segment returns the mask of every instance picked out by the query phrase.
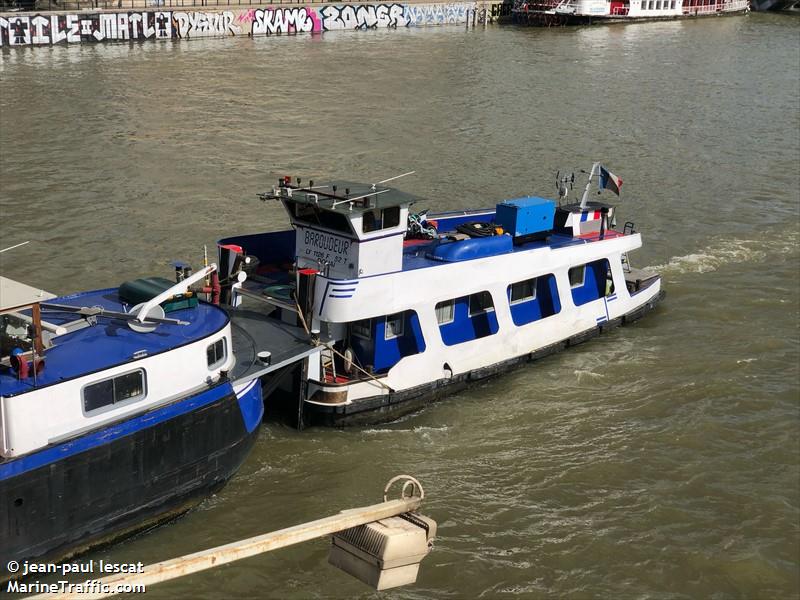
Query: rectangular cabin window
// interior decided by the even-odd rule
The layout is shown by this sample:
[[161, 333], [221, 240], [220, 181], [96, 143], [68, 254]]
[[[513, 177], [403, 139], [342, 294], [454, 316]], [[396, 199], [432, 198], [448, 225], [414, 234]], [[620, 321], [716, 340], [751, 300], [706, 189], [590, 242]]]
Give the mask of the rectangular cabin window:
[[86, 385], [82, 391], [84, 412], [88, 413], [112, 405], [144, 398], [146, 394], [145, 377], [144, 369], [134, 371]]
[[671, 0], [671, 4], [670, 7], [673, 11], [676, 7], [676, 0]]
[[437, 321], [439, 325], [451, 323], [454, 321], [454, 301], [452, 300], [437, 303], [435, 308]]
[[404, 313], [397, 313], [392, 315], [388, 315], [386, 318], [386, 322], [384, 338], [386, 340], [393, 339], [404, 335]]
[[362, 217], [362, 231], [366, 233], [383, 229], [396, 227], [400, 222], [400, 206], [386, 208], [382, 211], [378, 209], [365, 212]]
[[351, 323], [351, 334], [365, 339], [371, 339], [371, 319], [366, 319]]
[[514, 283], [508, 287], [509, 301], [511, 305], [532, 300], [536, 298], [536, 278]]
[[383, 210], [383, 229], [395, 227], [400, 223], [400, 206], [393, 206], [395, 207], [390, 207]]
[[571, 268], [569, 271], [569, 280], [571, 288], [575, 288], [580, 287], [584, 285], [585, 273], [585, 264], [580, 266]]
[[491, 294], [487, 291], [483, 291], [469, 296], [469, 309], [468, 314], [470, 317], [494, 310]]
[[342, 213], [331, 210], [325, 210], [316, 205], [296, 202], [286, 202], [289, 209], [295, 220], [301, 224], [315, 226], [319, 226], [349, 235], [353, 234], [348, 217]]
[[[559, 313], [561, 308], [555, 276], [551, 274], [546, 274], [533, 279], [517, 283], [508, 287], [509, 306], [513, 322], [518, 327], [533, 323]], [[518, 296], [518, 300], [514, 301]]]
[[223, 337], [218, 340], [207, 347], [207, 364], [209, 369], [213, 369], [223, 364], [226, 358], [226, 349], [225, 338]]

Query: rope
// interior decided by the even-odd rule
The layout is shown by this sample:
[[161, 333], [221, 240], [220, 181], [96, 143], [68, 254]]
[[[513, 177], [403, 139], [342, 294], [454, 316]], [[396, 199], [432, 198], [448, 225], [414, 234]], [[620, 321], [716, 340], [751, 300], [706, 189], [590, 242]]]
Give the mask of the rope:
[[[351, 363], [353, 367], [390, 392], [395, 392], [392, 388], [382, 382], [373, 375], [354, 363]], [[297, 311], [306, 334], [311, 335], [311, 333], [298, 302], [295, 294], [294, 299]], [[332, 352], [344, 360], [348, 360], [345, 356], [334, 348], [332, 345], [326, 344], [322, 344]], [[319, 346], [319, 340], [317, 339], [315, 343]]]

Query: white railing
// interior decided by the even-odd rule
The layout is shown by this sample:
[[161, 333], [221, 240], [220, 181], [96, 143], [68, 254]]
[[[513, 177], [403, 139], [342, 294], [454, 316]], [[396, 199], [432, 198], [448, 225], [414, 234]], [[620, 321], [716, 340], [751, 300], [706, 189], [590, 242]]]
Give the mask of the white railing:
[[684, 4], [682, 8], [684, 14], [688, 15], [705, 14], [719, 12], [729, 12], [743, 10], [747, 9], [749, 6], [749, 0], [733, 0], [729, 2], [720, 2], [712, 4], [695, 6]]

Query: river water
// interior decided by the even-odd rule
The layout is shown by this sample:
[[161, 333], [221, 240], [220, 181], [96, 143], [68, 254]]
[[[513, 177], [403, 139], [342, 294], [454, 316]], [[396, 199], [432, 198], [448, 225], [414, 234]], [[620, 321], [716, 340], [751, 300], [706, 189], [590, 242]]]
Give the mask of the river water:
[[484, 206], [526, 193], [553, 195], [555, 170], [578, 170], [599, 159], [625, 180], [619, 221], [634, 220], [646, 243], [630, 261], [662, 270], [668, 295], [663, 306], [643, 320], [387, 425], [343, 430], [311, 429], [300, 433], [271, 422], [263, 428], [256, 448], [230, 485], [178, 521], [90, 555], [114, 561], [157, 561], [378, 501], [384, 483], [398, 472], [421, 479], [428, 495], [424, 511], [440, 523], [435, 551], [424, 561], [417, 585], [380, 595], [326, 564], [327, 541], [313, 542], [151, 588], [146, 596], [298, 598], [797, 598], [800, 593], [800, 331], [800, 18], [753, 13], [743, 17], [605, 27], [539, 30], [495, 26], [468, 31], [460, 27], [332, 33], [326, 35], [3, 50], [0, 60], [1, 247], [30, 239], [32, 244], [3, 255], [2, 274], [64, 293], [154, 274], [169, 276], [171, 258], [200, 261], [203, 246], [227, 235], [284, 228], [288, 221], [275, 206], [254, 198], [282, 174], [374, 180], [415, 169], [401, 187], [427, 197], [432, 210]]

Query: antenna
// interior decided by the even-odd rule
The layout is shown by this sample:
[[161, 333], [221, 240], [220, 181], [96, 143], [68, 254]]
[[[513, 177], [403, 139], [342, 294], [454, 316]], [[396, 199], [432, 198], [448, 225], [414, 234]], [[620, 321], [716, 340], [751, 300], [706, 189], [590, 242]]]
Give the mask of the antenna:
[[411, 171], [383, 180], [376, 183], [378, 184], [373, 184], [373, 188], [374, 190], [374, 186], [398, 179], [415, 173], [417, 171]]
[[388, 189], [383, 189], [385, 190], [374, 191], [364, 194], [360, 196], [349, 198], [349, 197], [343, 200], [337, 201], [339, 202], [334, 202], [332, 206], [334, 207], [340, 204], [348, 202], [355, 202], [362, 199], [384, 193], [392, 191]]
[[20, 247], [29, 243], [31, 241], [26, 241], [0, 250], [0, 254], [10, 250]]
[[569, 175], [565, 174], [564, 176], [560, 176], [560, 171], [558, 171], [556, 177], [556, 183], [559, 199], [559, 206], [562, 201], [568, 197], [569, 193], [574, 187], [574, 183], [575, 177], [574, 172]]

